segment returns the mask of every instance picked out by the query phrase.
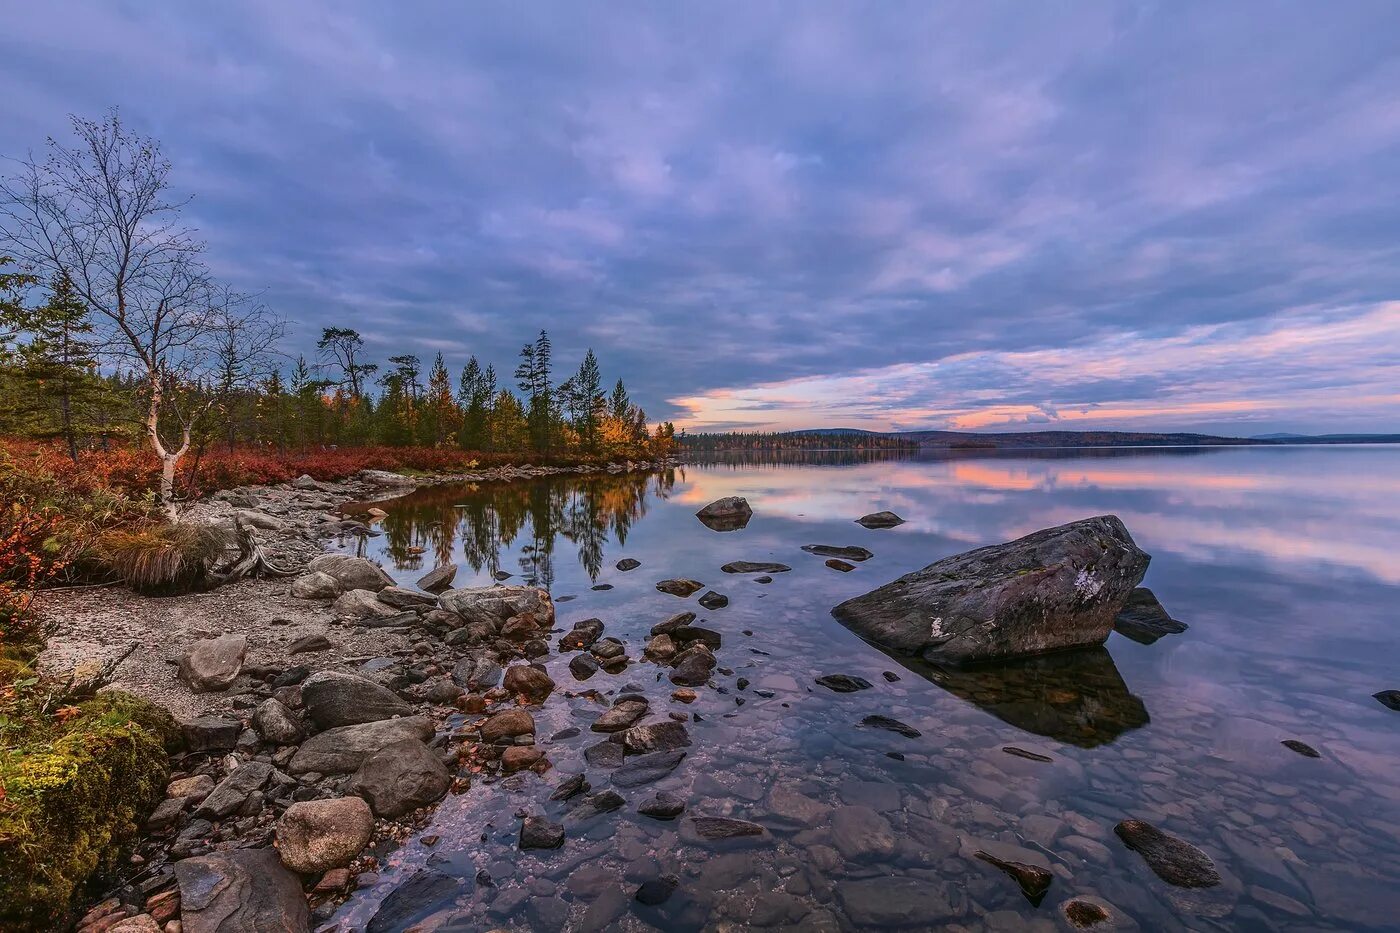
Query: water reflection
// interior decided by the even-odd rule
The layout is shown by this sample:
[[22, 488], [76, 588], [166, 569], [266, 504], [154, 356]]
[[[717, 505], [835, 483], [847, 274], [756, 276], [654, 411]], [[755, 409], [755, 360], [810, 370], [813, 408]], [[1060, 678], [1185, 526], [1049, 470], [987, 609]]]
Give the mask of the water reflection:
[[[495, 483], [428, 487], [379, 505], [389, 513], [382, 521], [383, 543], [376, 545], [398, 570], [419, 571], [450, 562], [465, 562], [476, 573], [494, 577], [503, 572], [519, 574], [523, 582], [550, 590], [556, 580], [555, 557], [561, 540], [573, 545], [579, 563], [591, 582], [602, 571], [607, 543], [625, 544], [633, 524], [645, 516], [650, 498], [667, 499], [678, 478], [676, 469], [652, 473], [562, 475], [527, 483]], [[515, 567], [503, 567], [503, 556], [515, 552]]]

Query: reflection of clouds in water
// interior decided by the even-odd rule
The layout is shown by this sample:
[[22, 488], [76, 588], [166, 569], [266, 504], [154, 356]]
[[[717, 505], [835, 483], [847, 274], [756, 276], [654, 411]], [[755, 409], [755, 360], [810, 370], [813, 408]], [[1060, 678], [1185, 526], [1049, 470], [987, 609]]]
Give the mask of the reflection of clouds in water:
[[901, 531], [934, 535], [969, 547], [1014, 538], [1044, 527], [1102, 512], [1117, 512], [1145, 547], [1200, 561], [1222, 561], [1248, 554], [1295, 567], [1352, 570], [1391, 585], [1400, 581], [1400, 448], [1382, 448], [1239, 448], [1186, 456], [1140, 454], [1116, 458], [1087, 454], [1081, 458], [907, 459], [839, 467], [801, 466], [758, 474], [700, 467], [691, 470], [681, 500], [701, 504], [726, 495], [746, 495], [759, 515], [812, 523], [853, 518], [884, 507], [900, 513], [909, 522]]

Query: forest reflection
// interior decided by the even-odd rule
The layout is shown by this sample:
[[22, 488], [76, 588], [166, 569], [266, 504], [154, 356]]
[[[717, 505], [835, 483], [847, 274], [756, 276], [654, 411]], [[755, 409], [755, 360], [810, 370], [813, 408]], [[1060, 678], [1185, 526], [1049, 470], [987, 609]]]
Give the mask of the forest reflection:
[[[516, 574], [524, 584], [550, 589], [555, 577], [555, 562], [561, 539], [573, 547], [588, 577], [595, 581], [603, 566], [606, 544], [612, 539], [624, 546], [631, 527], [646, 514], [649, 497], [667, 498], [682, 475], [673, 468], [655, 472], [566, 474], [530, 482], [476, 484], [428, 487], [381, 505], [388, 513], [376, 527], [383, 535], [374, 546], [400, 570], [425, 572], [446, 563], [464, 564], [480, 575]], [[518, 551], [518, 567], [502, 567], [502, 558]]]

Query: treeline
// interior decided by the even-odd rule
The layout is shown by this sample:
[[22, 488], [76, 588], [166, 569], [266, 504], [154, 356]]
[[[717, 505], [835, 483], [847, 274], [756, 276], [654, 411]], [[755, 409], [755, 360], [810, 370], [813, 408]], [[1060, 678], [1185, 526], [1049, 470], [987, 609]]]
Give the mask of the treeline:
[[918, 442], [895, 436], [849, 432], [800, 431], [796, 432], [749, 432], [682, 434], [677, 438], [684, 449], [697, 452], [747, 451], [817, 450], [895, 450], [918, 449]]
[[[207, 413], [194, 424], [193, 453], [252, 446], [282, 451], [346, 446], [447, 447], [480, 452], [643, 459], [667, 455], [674, 448], [674, 429], [668, 422], [650, 430], [645, 412], [632, 401], [621, 378], [605, 391], [600, 365], [590, 349], [576, 370], [557, 381], [551, 343], [545, 330], [522, 348], [512, 390], [474, 356], [454, 375], [439, 352], [429, 365], [410, 353], [390, 357], [383, 367], [367, 358], [363, 340], [353, 328], [325, 328], [315, 361], [300, 357], [287, 366], [277, 366], [273, 354], [255, 362], [228, 358], [207, 377], [181, 387], [180, 405]], [[0, 256], [0, 435], [60, 441], [75, 461], [81, 451], [138, 443], [146, 432], [148, 381], [131, 371], [101, 368], [102, 350], [86, 308], [63, 276], [49, 282], [38, 302], [24, 300], [38, 291], [34, 277], [5, 270], [6, 259]]]

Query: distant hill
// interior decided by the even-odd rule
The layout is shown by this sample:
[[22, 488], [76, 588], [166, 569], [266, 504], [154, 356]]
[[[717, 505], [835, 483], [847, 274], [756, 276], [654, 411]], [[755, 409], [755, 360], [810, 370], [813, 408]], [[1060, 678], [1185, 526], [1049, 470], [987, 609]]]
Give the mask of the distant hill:
[[1054, 431], [980, 433], [976, 432], [936, 431], [878, 432], [852, 428], [833, 428], [777, 432], [706, 433], [682, 435], [679, 439], [686, 448], [698, 450], [935, 449], [959, 450], [1142, 447], [1204, 447], [1297, 444], [1400, 443], [1400, 434], [1333, 434], [1316, 436], [1282, 433], [1245, 437], [1233, 437], [1183, 432]]

